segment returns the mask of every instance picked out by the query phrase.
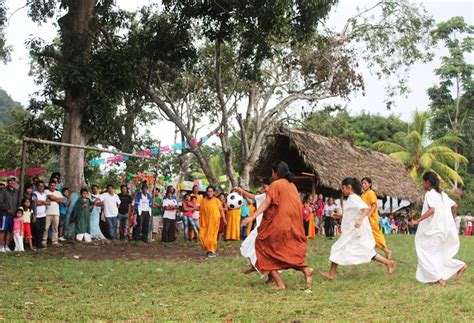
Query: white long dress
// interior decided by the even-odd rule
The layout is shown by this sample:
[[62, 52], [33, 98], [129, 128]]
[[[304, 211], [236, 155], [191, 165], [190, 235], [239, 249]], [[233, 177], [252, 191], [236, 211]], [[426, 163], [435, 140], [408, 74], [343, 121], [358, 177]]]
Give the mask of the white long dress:
[[[258, 232], [257, 230], [262, 220], [263, 215], [259, 215], [256, 219], [256, 225], [244, 241], [242, 242], [240, 250], [242, 256], [249, 259], [253, 267], [258, 270], [256, 267], [256, 260], [257, 260], [255, 248], [255, 243]], [[256, 204], [257, 210], [261, 204], [262, 204], [266, 197], [266, 193], [260, 194], [255, 196]]]
[[455, 203], [445, 192], [439, 193], [436, 190], [432, 189], [425, 194], [422, 215], [432, 206], [435, 210], [432, 216], [420, 222], [418, 226], [415, 238], [415, 244], [418, 261], [418, 265], [416, 273], [416, 279], [423, 283], [437, 282], [440, 279], [447, 280], [463, 267], [465, 263], [459, 260], [453, 258], [458, 252], [460, 245], [459, 237], [456, 228], [451, 208]]
[[367, 205], [357, 194], [352, 194], [344, 201], [342, 223], [341, 225], [342, 233], [336, 242], [332, 246], [329, 260], [339, 265], [355, 265], [370, 262], [376, 254], [375, 249], [375, 240], [373, 236], [368, 217], [364, 218], [360, 227], [361, 228], [355, 228], [355, 223], [360, 214], [364, 209], [368, 209]]

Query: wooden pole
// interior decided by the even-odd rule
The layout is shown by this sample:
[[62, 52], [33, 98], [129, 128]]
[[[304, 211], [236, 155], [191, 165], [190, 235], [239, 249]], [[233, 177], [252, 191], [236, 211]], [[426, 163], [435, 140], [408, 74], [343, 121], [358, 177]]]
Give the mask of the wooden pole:
[[18, 206], [20, 205], [23, 194], [25, 182], [26, 171], [26, 167], [27, 147], [27, 141], [23, 140], [22, 144], [21, 157], [20, 179], [19, 188]]
[[119, 155], [132, 157], [146, 159], [155, 159], [155, 157], [138, 155], [129, 153], [119, 152], [112, 150], [94, 147], [92, 146], [78, 145], [47, 140], [32, 138], [24, 137], [23, 140], [24, 141], [33, 143], [44, 144], [74, 148], [80, 149], [91, 150]]

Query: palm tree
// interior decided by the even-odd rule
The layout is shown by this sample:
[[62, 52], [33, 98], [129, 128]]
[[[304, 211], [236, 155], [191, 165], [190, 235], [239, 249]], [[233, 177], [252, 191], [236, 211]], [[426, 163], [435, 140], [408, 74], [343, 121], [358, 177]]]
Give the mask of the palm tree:
[[419, 184], [423, 175], [429, 171], [435, 172], [441, 179], [444, 185], [452, 184], [456, 181], [463, 184], [463, 181], [459, 174], [452, 168], [455, 163], [467, 163], [468, 161], [465, 157], [460, 154], [455, 152], [451, 147], [455, 145], [462, 145], [463, 141], [458, 137], [452, 134], [449, 134], [435, 141], [429, 141], [427, 137], [429, 122], [429, 116], [427, 112], [420, 112], [416, 111], [413, 116], [413, 121], [409, 125], [406, 133], [396, 133], [394, 142], [382, 141], [375, 143], [374, 148], [400, 160], [409, 172], [414, 181]]

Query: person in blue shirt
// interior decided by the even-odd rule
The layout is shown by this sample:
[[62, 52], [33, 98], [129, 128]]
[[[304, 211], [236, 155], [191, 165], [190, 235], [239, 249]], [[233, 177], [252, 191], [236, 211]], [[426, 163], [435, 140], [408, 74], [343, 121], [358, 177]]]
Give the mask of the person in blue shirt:
[[[243, 200], [243, 204], [241, 208], [241, 221], [246, 218], [250, 215], [250, 207], [249, 203], [250, 201], [248, 199], [244, 198]], [[240, 236], [241, 240], [245, 240], [247, 236], [247, 233], [248, 225], [246, 225], [241, 227], [241, 231]]]
[[63, 187], [65, 188], [62, 188], [61, 192], [63, 196], [64, 203], [59, 204], [60, 213], [59, 224], [59, 241], [67, 241], [64, 237], [64, 231], [66, 215], [67, 214], [70, 203], [70, 193], [68, 187]]

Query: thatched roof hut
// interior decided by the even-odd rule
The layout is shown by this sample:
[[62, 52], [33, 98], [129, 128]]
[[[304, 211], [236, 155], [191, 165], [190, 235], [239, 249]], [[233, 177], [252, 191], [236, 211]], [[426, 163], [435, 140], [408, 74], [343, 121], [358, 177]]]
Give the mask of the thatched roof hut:
[[323, 193], [327, 195], [340, 196], [340, 183], [346, 177], [355, 177], [359, 179], [365, 176], [371, 177], [373, 181], [373, 187], [379, 197], [384, 197], [388, 196], [411, 201], [419, 201], [422, 197], [422, 193], [407, 172], [401, 162], [385, 154], [368, 149], [351, 145], [349, 142], [335, 138], [329, 138], [312, 133], [294, 129], [282, 128], [274, 137], [272, 141], [263, 152], [256, 164], [253, 173], [256, 178], [270, 176], [272, 163], [277, 160], [282, 160], [288, 163], [291, 171], [297, 176], [297, 185], [300, 191]]

